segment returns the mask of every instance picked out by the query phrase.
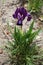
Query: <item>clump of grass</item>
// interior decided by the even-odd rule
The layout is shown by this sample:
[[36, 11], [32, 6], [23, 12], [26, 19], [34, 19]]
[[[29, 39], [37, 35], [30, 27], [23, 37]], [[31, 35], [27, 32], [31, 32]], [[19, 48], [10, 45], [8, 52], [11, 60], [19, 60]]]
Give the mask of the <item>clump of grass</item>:
[[28, 0], [28, 10], [30, 10], [32, 12], [40, 12], [41, 11], [42, 3], [43, 5], [43, 0]]

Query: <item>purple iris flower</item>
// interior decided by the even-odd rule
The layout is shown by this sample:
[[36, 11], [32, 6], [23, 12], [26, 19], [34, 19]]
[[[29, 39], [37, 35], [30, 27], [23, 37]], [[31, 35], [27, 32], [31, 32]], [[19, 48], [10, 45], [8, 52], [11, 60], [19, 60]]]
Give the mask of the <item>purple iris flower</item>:
[[31, 16], [24, 7], [20, 7], [19, 9], [18, 7], [13, 15], [13, 19], [14, 18], [18, 19], [17, 25], [18, 25], [22, 26], [22, 22], [25, 18], [27, 15], [27, 21], [30, 21], [32, 17]]

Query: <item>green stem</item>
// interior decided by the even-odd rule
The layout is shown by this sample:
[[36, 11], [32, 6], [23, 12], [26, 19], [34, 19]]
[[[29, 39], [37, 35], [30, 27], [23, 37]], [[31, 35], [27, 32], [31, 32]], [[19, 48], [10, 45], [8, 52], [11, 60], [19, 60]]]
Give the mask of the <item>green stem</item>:
[[22, 27], [21, 25], [21, 29], [22, 31]]

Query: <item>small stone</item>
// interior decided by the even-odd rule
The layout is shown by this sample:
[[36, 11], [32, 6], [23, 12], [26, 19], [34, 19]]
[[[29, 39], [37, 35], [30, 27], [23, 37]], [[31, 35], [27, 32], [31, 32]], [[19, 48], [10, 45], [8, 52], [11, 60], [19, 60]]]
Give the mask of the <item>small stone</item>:
[[7, 35], [9, 35], [9, 32], [6, 32]]
[[4, 53], [3, 52], [2, 48], [1, 50], [0, 48], [0, 54]]
[[9, 25], [12, 26], [13, 26], [13, 23], [9, 22]]
[[5, 23], [6, 22], [6, 18], [2, 18], [2, 22]]
[[43, 23], [43, 16], [40, 16], [39, 18]]
[[26, 9], [27, 11], [27, 4], [24, 5], [24, 6]]

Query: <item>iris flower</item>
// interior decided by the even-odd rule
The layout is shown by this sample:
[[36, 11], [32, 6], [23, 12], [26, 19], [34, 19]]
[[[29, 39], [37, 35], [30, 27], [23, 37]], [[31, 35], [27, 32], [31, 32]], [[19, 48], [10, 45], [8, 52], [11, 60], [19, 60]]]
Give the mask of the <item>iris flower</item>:
[[22, 26], [23, 24], [22, 23], [26, 16], [27, 16], [27, 21], [30, 21], [32, 17], [31, 17], [30, 13], [28, 13], [26, 9], [23, 7], [19, 7], [19, 9], [18, 7], [13, 15], [13, 19], [14, 18], [18, 19], [17, 24], [18, 25]]

